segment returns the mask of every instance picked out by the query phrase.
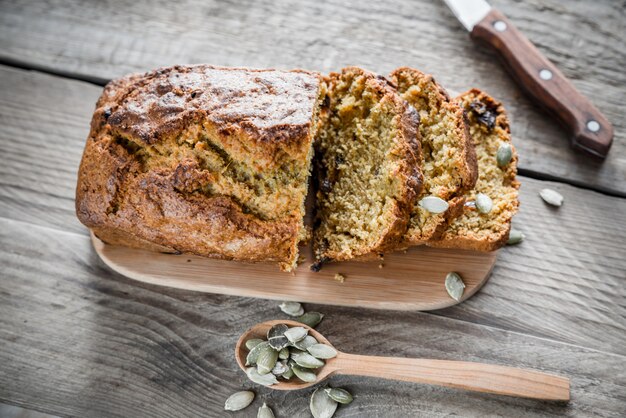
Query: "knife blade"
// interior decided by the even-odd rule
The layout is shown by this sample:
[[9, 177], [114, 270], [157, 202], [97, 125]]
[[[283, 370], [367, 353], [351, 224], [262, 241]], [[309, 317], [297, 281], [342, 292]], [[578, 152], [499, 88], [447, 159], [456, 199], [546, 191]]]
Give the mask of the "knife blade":
[[492, 7], [484, 0], [443, 0], [464, 27], [469, 31], [472, 39], [485, 43], [494, 48], [515, 80], [536, 102], [550, 112], [570, 131], [573, 147], [601, 158], [607, 157], [613, 138], [613, 127], [600, 111], [584, 96], [580, 93], [570, 81], [501, 13]]

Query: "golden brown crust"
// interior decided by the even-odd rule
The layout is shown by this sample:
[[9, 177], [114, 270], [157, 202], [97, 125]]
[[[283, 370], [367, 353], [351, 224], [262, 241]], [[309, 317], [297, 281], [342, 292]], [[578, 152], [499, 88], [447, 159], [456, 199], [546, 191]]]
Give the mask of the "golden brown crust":
[[[471, 130], [474, 134], [474, 141], [477, 151], [480, 155], [479, 164], [479, 178], [475, 189], [467, 193], [467, 201], [473, 201], [476, 193], [491, 190], [495, 191], [496, 196], [490, 196], [494, 203], [494, 209], [488, 214], [478, 215], [473, 207], [466, 205], [463, 209], [463, 214], [453, 221], [443, 234], [440, 240], [428, 242], [428, 246], [485, 251], [493, 251], [506, 244], [511, 226], [511, 220], [519, 207], [518, 195], [519, 183], [516, 179], [518, 155], [511, 143], [509, 121], [503, 105], [487, 94], [476, 88], [462, 94], [455, 99], [468, 111]], [[509, 143], [513, 148], [513, 156], [509, 164], [504, 168], [497, 167], [496, 152], [500, 143]], [[479, 120], [478, 115], [472, 107], [477, 104], [483, 106], [493, 116], [492, 120]]]
[[348, 67], [343, 69], [341, 73], [331, 73], [326, 79], [329, 90], [329, 96], [332, 96], [334, 86], [344, 79], [364, 77], [366, 89], [376, 96], [378, 101], [382, 103], [389, 103], [395, 115], [395, 123], [398, 128], [396, 137], [393, 142], [393, 150], [390, 154], [394, 155], [397, 159], [398, 163], [392, 177], [396, 178], [402, 186], [400, 192], [394, 196], [394, 203], [392, 209], [386, 214], [390, 220], [387, 226], [378, 236], [375, 242], [355, 248], [331, 249], [323, 244], [323, 238], [319, 232], [314, 235], [314, 250], [317, 260], [325, 262], [369, 258], [369, 254], [375, 254], [395, 245], [400, 241], [406, 232], [408, 222], [415, 198], [422, 186], [422, 175], [419, 164], [421, 152], [418, 133], [419, 115], [398, 94], [389, 80], [383, 77], [357, 67]]
[[[318, 74], [298, 70], [287, 71], [234, 69], [198, 65], [164, 68], [142, 75], [132, 75], [109, 83], [98, 102], [79, 172], [76, 200], [78, 218], [101, 238], [117, 244], [195, 254], [209, 257], [249, 261], [275, 261], [289, 271], [296, 263], [298, 241], [306, 235], [302, 221], [311, 145], [316, 127], [315, 121], [319, 100], [321, 78]], [[256, 179], [247, 180], [247, 173], [256, 173], [263, 179], [286, 171], [298, 177], [289, 184], [295, 191], [280, 201], [280, 210], [273, 211], [247, 205], [241, 196], [251, 196]], [[245, 178], [225, 178], [226, 174], [212, 170], [201, 157], [208, 144], [219, 148], [217, 152], [229, 164], [239, 164], [243, 167], [239, 175]], [[210, 189], [220, 181], [245, 189], [237, 196]], [[300, 201], [299, 187], [303, 188]], [[276, 196], [281, 197], [278, 186]]]
[[[421, 193], [417, 196], [408, 230], [401, 246], [421, 245], [440, 236], [452, 220], [461, 213], [459, 208], [464, 204], [464, 194], [475, 186], [477, 176], [477, 168], [476, 157], [469, 133], [467, 119], [464, 109], [449, 98], [445, 89], [436, 82], [432, 76], [415, 69], [407, 67], [402, 67], [395, 70], [390, 76], [403, 98], [424, 115], [420, 129], [423, 154], [420, 159], [424, 174], [424, 187]], [[449, 207], [446, 212], [439, 214], [432, 214], [417, 206], [417, 201], [428, 195], [433, 195], [448, 201]], [[438, 127], [432, 133], [429, 125], [437, 123], [443, 124], [444, 117], [448, 125]], [[444, 131], [448, 143], [444, 144], [437, 137]], [[444, 169], [443, 173], [437, 172]]]

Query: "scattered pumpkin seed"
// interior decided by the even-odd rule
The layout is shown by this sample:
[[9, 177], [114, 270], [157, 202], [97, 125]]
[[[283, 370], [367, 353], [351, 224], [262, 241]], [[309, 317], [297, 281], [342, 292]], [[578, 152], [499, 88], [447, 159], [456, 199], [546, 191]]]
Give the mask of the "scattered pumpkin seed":
[[325, 388], [324, 390], [329, 397], [333, 400], [339, 403], [344, 404], [348, 404], [353, 401], [353, 397], [349, 392], [344, 389], [340, 388]]
[[288, 330], [284, 332], [284, 336], [292, 343], [299, 341], [300, 341], [306, 337], [308, 333], [307, 329], [303, 327], [293, 327], [288, 329]]
[[248, 350], [252, 350], [255, 346], [263, 342], [263, 340], [261, 339], [256, 338], [254, 339], [246, 340], [245, 345]]
[[260, 352], [257, 361], [257, 370], [260, 375], [264, 375], [270, 373], [275, 366], [277, 362], [278, 356], [278, 352], [270, 346], [265, 346]]
[[264, 375], [260, 375], [255, 367], [250, 367], [246, 369], [246, 373], [249, 379], [255, 383], [260, 384], [266, 386], [270, 386], [278, 383], [276, 376], [270, 373]]
[[289, 329], [287, 325], [283, 324], [274, 325], [268, 332], [267, 336], [269, 344], [272, 348], [279, 351], [288, 345], [289, 341], [285, 335], [285, 332]]
[[512, 158], [512, 146], [508, 143], [502, 143], [499, 147], [497, 151], [496, 158], [498, 166], [503, 167], [509, 164]]
[[323, 319], [324, 315], [318, 312], [306, 312], [306, 313], [296, 319], [297, 321], [305, 324], [312, 328], [313, 328], [318, 325], [321, 321]]
[[297, 302], [285, 301], [287, 302], [282, 302], [279, 306], [282, 312], [290, 316], [295, 317], [300, 316], [304, 314], [304, 310], [301, 304]]
[[333, 358], [337, 356], [337, 351], [332, 347], [328, 345], [324, 344], [315, 344], [307, 348], [307, 350], [310, 354], [316, 358], [321, 359], [329, 359]]
[[464, 291], [465, 285], [460, 276], [460, 275], [455, 272], [451, 272], [447, 274], [445, 281], [445, 287], [448, 293], [454, 300], [459, 301], [462, 296]]
[[259, 408], [257, 415], [257, 418], [274, 418], [275, 416], [271, 408], [266, 405], [266, 403], [262, 403], [264, 404]]
[[297, 365], [310, 369], [322, 367], [325, 363], [321, 360], [316, 358], [310, 354], [305, 352], [301, 352], [303, 353], [298, 353], [292, 356], [292, 360], [293, 359]]
[[313, 393], [310, 400], [310, 409], [312, 414], [314, 418], [331, 418], [334, 414], [338, 406], [337, 402], [329, 397], [324, 388], [317, 388]]
[[263, 341], [252, 348], [249, 352], [246, 358], [246, 366], [256, 365], [257, 361], [258, 358], [260, 353], [264, 347], [269, 347], [269, 342], [265, 341]]
[[488, 213], [492, 210], [493, 204], [493, 203], [490, 197], [482, 193], [478, 193], [476, 196], [475, 201], [475, 206], [479, 213], [486, 214]]
[[520, 231], [516, 229], [511, 229], [509, 235], [508, 242], [507, 240], [507, 245], [514, 245], [519, 243], [523, 241], [525, 237], [523, 233]]
[[446, 201], [438, 197], [434, 196], [427, 196], [423, 198], [418, 202], [419, 206], [424, 209], [431, 213], [437, 214], [445, 212], [448, 209], [449, 205]]
[[302, 351], [307, 351], [308, 347], [318, 343], [318, 341], [313, 337], [314, 336], [308, 335], [302, 340], [290, 344], [294, 347]]
[[237, 411], [245, 408], [251, 404], [254, 399], [255, 395], [252, 391], [241, 391], [233, 394], [225, 401], [224, 409], [228, 411]]
[[310, 369], [304, 368], [296, 364], [294, 364], [290, 366], [290, 367], [294, 374], [301, 380], [305, 382], [310, 383], [314, 382], [318, 379], [317, 378], [316, 374], [312, 371]]
[[542, 189], [539, 193], [542, 199], [547, 203], [553, 206], [560, 207], [563, 203], [564, 199], [562, 195], [556, 191], [551, 189]]
[[283, 375], [289, 368], [286, 361], [278, 361], [274, 367], [271, 371], [273, 374], [279, 376], [279, 375]]
[[285, 347], [279, 351], [278, 358], [282, 360], [285, 360], [289, 358], [289, 348], [287, 347]]

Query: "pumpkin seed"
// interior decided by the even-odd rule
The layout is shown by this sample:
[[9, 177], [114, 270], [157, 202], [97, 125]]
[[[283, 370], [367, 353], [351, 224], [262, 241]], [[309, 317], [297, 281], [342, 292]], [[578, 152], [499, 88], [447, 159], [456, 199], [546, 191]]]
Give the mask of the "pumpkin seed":
[[318, 341], [312, 336], [311, 335], [307, 335], [303, 340], [298, 341], [291, 344], [294, 347], [300, 350], [305, 351], [311, 346], [318, 343]]
[[310, 400], [310, 409], [312, 414], [314, 418], [331, 418], [334, 414], [338, 406], [337, 402], [329, 397], [326, 392], [323, 388], [317, 388], [313, 393]]
[[301, 380], [305, 382], [311, 383], [316, 381], [317, 377], [315, 373], [309, 369], [301, 367], [296, 364], [292, 364], [294, 365], [291, 365], [291, 369], [295, 375], [297, 377]]
[[267, 336], [269, 344], [272, 348], [279, 351], [288, 345], [289, 341], [285, 335], [285, 332], [289, 329], [287, 325], [283, 324], [274, 325], [268, 332]]
[[511, 229], [509, 235], [508, 242], [507, 240], [507, 245], [514, 245], [519, 243], [522, 242], [525, 237], [523, 233], [520, 231], [516, 229]]
[[349, 392], [344, 389], [340, 388], [325, 388], [324, 390], [329, 397], [333, 400], [339, 403], [344, 404], [348, 404], [353, 401], [353, 397]]
[[257, 361], [257, 370], [260, 375], [264, 375], [270, 373], [275, 366], [277, 362], [278, 356], [278, 352], [271, 347], [267, 346], [260, 351]]
[[228, 411], [237, 411], [245, 408], [251, 404], [255, 396], [254, 392], [248, 391], [242, 391], [232, 394], [225, 402], [224, 409]]
[[302, 367], [308, 368], [309, 369], [322, 367], [325, 363], [321, 360], [316, 358], [308, 353], [302, 352], [292, 357], [296, 364]]
[[464, 291], [465, 285], [460, 276], [460, 275], [454, 272], [451, 272], [447, 274], [445, 281], [445, 287], [448, 293], [454, 300], [459, 301], [462, 296]]
[[279, 306], [282, 312], [290, 316], [295, 317], [300, 316], [304, 314], [304, 310], [301, 304], [297, 302], [296, 302], [284, 301], [286, 302], [282, 302]]
[[259, 409], [257, 414], [257, 418], [274, 418], [275, 416], [272, 410], [265, 404], [267, 403], [263, 403], [263, 404]]
[[246, 369], [246, 373], [249, 379], [255, 383], [260, 384], [266, 386], [270, 386], [278, 383], [276, 376], [270, 373], [264, 375], [260, 375], [255, 367], [250, 367]]
[[246, 366], [250, 366], [256, 364], [260, 353], [264, 347], [269, 347], [269, 342], [265, 341], [263, 341], [251, 349], [246, 358]]
[[490, 197], [482, 193], [478, 193], [476, 196], [475, 200], [475, 204], [476, 208], [480, 213], [485, 214], [489, 213], [492, 209], [493, 205], [493, 203]]
[[255, 346], [263, 342], [263, 340], [256, 338], [254, 339], [246, 340], [245, 345], [248, 350], [252, 350]]
[[512, 146], [508, 143], [502, 143], [499, 147], [497, 151], [496, 158], [498, 166], [503, 167], [509, 164], [512, 158]]
[[551, 189], [542, 189], [539, 193], [542, 199], [547, 203], [553, 206], [560, 207], [563, 203], [564, 199], [562, 195], [556, 191]]
[[305, 324], [312, 328], [313, 328], [320, 323], [324, 316], [324, 315], [318, 312], [308, 312], [297, 318], [297, 321]]
[[287, 362], [285, 361], [281, 361], [277, 362], [273, 369], [271, 371], [273, 374], [278, 376], [284, 374], [288, 369]]
[[281, 375], [281, 377], [287, 380], [288, 380], [295, 375], [292, 369], [288, 364], [287, 366], [288, 368], [286, 372]]
[[285, 347], [279, 351], [278, 358], [282, 360], [285, 360], [289, 358], [289, 348], [287, 347]]
[[332, 347], [328, 345], [324, 344], [315, 344], [307, 348], [307, 350], [310, 354], [316, 358], [321, 359], [329, 359], [333, 358], [337, 356], [337, 351]]
[[427, 196], [423, 198], [418, 202], [419, 206], [424, 209], [431, 213], [437, 214], [445, 212], [448, 209], [449, 205], [446, 201], [438, 197], [434, 196]]
[[288, 330], [284, 332], [284, 336], [292, 343], [299, 341], [303, 339], [307, 336], [308, 332], [308, 330], [303, 327], [293, 327], [288, 329]]

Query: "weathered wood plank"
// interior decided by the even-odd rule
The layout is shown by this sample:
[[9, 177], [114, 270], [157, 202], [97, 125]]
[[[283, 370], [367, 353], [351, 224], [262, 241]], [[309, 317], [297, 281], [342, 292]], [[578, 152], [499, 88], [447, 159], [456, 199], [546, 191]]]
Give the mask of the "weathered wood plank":
[[[479, 295], [454, 308], [436, 312], [441, 315], [558, 340], [615, 353], [626, 354], [626, 290], [622, 282], [626, 274], [626, 200], [562, 185], [522, 178], [521, 210], [515, 221], [516, 226], [523, 230], [527, 237], [523, 245], [502, 249], [491, 279]], [[0, 150], [6, 161], [0, 179], [0, 216], [62, 230], [87, 234], [74, 215], [74, 198], [75, 176], [87, 132], [92, 102], [100, 90], [88, 84], [20, 70], [0, 68], [0, 87], [9, 93], [0, 102]], [[549, 209], [537, 195], [542, 187], [554, 187], [564, 194], [566, 202], [559, 210]], [[49, 94], [29, 100], [30, 84]]]
[[[63, 415], [86, 416], [135, 416], [139, 410], [143, 416], [222, 416], [223, 401], [234, 391], [252, 386], [234, 362], [234, 349], [238, 334], [255, 322], [282, 317], [275, 303], [262, 300], [195, 293], [146, 285], [123, 278], [107, 270], [98, 260], [87, 237], [0, 218], [0, 363], [0, 399]], [[352, 405], [342, 408], [340, 416], [378, 417], [437, 416], [456, 414], [466, 416], [500, 415], [505, 416], [544, 416], [571, 415], [620, 416], [626, 403], [626, 357], [424, 313], [405, 313], [319, 306], [308, 306], [328, 314], [318, 329], [345, 352], [467, 360], [534, 368], [572, 378], [572, 401], [567, 405], [464, 392], [430, 386], [351, 377], [332, 378], [330, 384], [348, 387], [357, 397]], [[255, 387], [258, 396], [252, 407], [237, 416], [256, 416], [256, 409], [264, 400], [273, 407], [278, 416], [306, 416], [310, 390], [286, 393]], [[561, 327], [576, 327], [576, 320], [562, 317]]]
[[85, 230], [78, 221], [74, 213], [74, 194], [76, 175], [95, 102], [102, 90], [93, 85], [0, 66], [0, 153], [2, 160], [0, 167], [0, 215], [84, 234]]
[[623, 117], [623, 99], [626, 94], [626, 55], [623, 48], [624, 4], [620, 1], [584, 1], [535, 0], [526, 2], [507, 0], [493, 1], [573, 82], [615, 125], [615, 143], [607, 161], [601, 163], [569, 150], [566, 133], [521, 93], [498, 63], [494, 54], [472, 44], [465, 32], [442, 2], [399, 0], [375, 3], [352, 0], [330, 0], [304, 3], [290, 0], [237, 2], [193, 0], [177, 2], [99, 2], [83, 8], [80, 1], [51, 0], [26, 3], [14, 0], [0, 2], [0, 60], [93, 78], [109, 79], [130, 72], [179, 63], [209, 62], [220, 65], [239, 65], [259, 67], [302, 67], [323, 71], [335, 70], [346, 65], [361, 65], [383, 74], [400, 65], [412, 65], [434, 74], [446, 86], [458, 92], [475, 85], [505, 101], [513, 122], [512, 129], [522, 156], [520, 166], [529, 172], [552, 176], [589, 187], [626, 195], [626, 122]]

